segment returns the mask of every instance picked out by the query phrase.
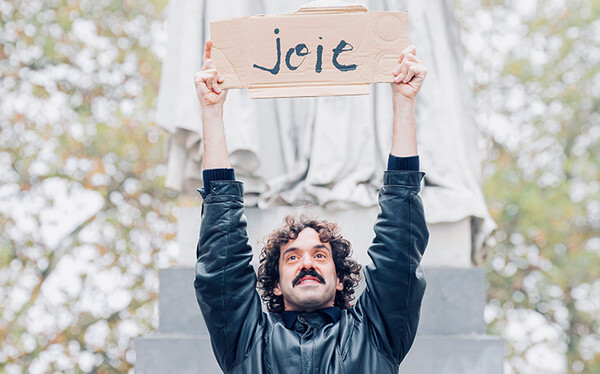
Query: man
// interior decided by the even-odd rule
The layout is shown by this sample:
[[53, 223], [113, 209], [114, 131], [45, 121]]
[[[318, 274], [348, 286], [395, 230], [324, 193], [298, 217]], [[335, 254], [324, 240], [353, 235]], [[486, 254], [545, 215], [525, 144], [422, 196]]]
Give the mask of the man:
[[396, 373], [415, 337], [425, 282], [419, 262], [429, 239], [419, 192], [423, 173], [419, 172], [414, 115], [415, 98], [421, 87], [427, 72], [412, 46], [401, 52], [392, 85], [394, 114], [392, 147], [379, 198], [381, 210], [374, 229], [376, 235], [368, 252], [374, 263], [365, 268], [366, 289], [354, 305], [350, 305], [360, 267], [350, 257], [350, 245], [340, 234], [335, 224], [305, 217], [287, 217], [284, 226], [271, 233], [261, 256], [258, 282], [270, 313], [262, 313], [260, 297], [256, 291], [257, 278], [250, 263], [252, 256], [246, 231], [246, 221], [243, 211], [243, 185], [235, 180], [228, 156], [222, 122], [223, 106], [227, 93], [217, 85], [223, 81], [210, 57], [212, 44], [209, 40], [205, 46], [204, 67], [194, 76], [198, 97], [202, 106], [204, 157], [203, 215], [198, 246], [195, 285], [198, 302], [210, 333], [214, 353], [221, 368], [227, 373]]

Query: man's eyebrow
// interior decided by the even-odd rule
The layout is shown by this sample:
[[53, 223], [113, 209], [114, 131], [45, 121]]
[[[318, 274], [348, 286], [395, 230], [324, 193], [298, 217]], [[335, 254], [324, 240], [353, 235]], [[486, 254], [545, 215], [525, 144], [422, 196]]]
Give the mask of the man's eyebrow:
[[[331, 252], [330, 248], [323, 244], [318, 244], [312, 247], [314, 248], [311, 249], [326, 249], [330, 252]], [[299, 250], [299, 248], [295, 247], [291, 247], [287, 249], [286, 249], [281, 256], [282, 257], [284, 257], [286, 254], [290, 252]]]
[[281, 257], [285, 256], [288, 252], [290, 252], [298, 250], [299, 249], [295, 247], [291, 247], [286, 250], [284, 252]]
[[313, 245], [313, 249], [327, 249], [330, 253], [331, 251], [331, 249], [325, 245], [323, 244], [318, 244], [314, 246]]

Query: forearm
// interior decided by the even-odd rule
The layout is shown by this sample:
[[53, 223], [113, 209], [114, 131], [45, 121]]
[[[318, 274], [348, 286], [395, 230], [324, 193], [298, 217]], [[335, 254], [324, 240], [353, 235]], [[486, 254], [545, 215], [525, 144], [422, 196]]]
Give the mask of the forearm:
[[379, 195], [379, 203], [381, 210], [374, 228], [376, 236], [368, 251], [373, 263], [365, 268], [372, 278], [379, 286], [375, 291], [382, 295], [378, 300], [396, 308], [402, 309], [401, 305], [405, 305], [409, 297], [404, 293], [411, 292], [409, 284], [402, 284], [408, 279], [399, 275], [406, 275], [414, 272], [419, 265], [428, 241], [428, 231], [425, 219], [422, 201], [419, 194], [424, 173], [411, 171], [387, 171], [384, 175], [384, 184]]
[[415, 106], [415, 100], [406, 98], [400, 95], [393, 95], [393, 130], [391, 154], [395, 156], [406, 157], [418, 155], [417, 146], [416, 135], [415, 116], [414, 112]]
[[260, 298], [256, 291], [256, 275], [251, 264], [252, 252], [248, 242], [246, 219], [244, 215], [243, 186], [241, 182], [229, 181], [214, 181], [210, 194], [204, 193], [203, 210], [197, 253], [196, 275], [194, 283], [197, 300], [210, 335], [216, 357], [224, 372], [229, 372], [241, 360], [253, 345], [256, 336], [261, 336], [257, 327], [263, 323]]
[[227, 150], [222, 118], [223, 112], [223, 105], [217, 105], [213, 107], [207, 108], [202, 112], [203, 132], [203, 142], [204, 150], [203, 165], [205, 169], [230, 168], [231, 166]]
[[381, 210], [374, 228], [376, 236], [367, 253], [373, 262], [364, 268], [364, 275], [367, 286], [357, 303], [357, 308], [367, 316], [374, 330], [378, 332], [373, 338], [375, 345], [399, 363], [408, 351], [415, 337], [419, 319], [419, 312], [426, 285], [420, 265], [421, 259], [428, 241], [428, 232], [424, 217], [422, 202], [418, 195], [424, 173], [404, 170], [387, 171], [384, 176], [384, 185], [380, 191], [379, 202]]

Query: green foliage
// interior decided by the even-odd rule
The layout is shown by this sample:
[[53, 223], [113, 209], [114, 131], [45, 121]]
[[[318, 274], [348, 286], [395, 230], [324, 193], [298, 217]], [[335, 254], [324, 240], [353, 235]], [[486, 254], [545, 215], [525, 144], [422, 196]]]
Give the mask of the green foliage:
[[157, 96], [160, 71], [160, 38], [163, 34], [165, 0], [118, 1], [114, 0], [54, 0], [50, 1], [0, 1], [0, 199], [0, 300], [0, 372], [79, 372], [122, 373], [132, 369], [135, 356], [132, 345], [132, 338], [148, 333], [156, 327], [157, 267], [169, 265], [173, 257], [175, 197], [164, 189], [164, 134], [154, 123], [153, 106]]
[[[548, 372], [548, 362], [540, 362], [541, 357], [566, 357], [553, 370], [560, 372], [600, 373], [600, 198], [600, 16], [600, 5], [594, 0], [518, 2], [500, 1], [480, 3], [466, 0], [457, 2], [477, 107], [477, 118], [488, 139], [489, 153], [484, 190], [493, 216], [500, 227], [491, 241], [492, 250], [486, 261], [489, 284], [487, 316], [490, 332], [503, 335], [507, 344], [507, 361], [512, 371], [522, 373]], [[486, 16], [478, 19], [473, 14]]]
[[[157, 96], [165, 0], [88, 0], [0, 1], [0, 301], [0, 372], [84, 372], [119, 373], [131, 370], [134, 357], [131, 340], [152, 330], [156, 324], [154, 311], [157, 294], [157, 266], [167, 266], [172, 258], [174, 197], [164, 190], [164, 135], [153, 121], [153, 107]], [[489, 158], [485, 168], [485, 195], [498, 226], [486, 264], [490, 286], [486, 315], [490, 331], [506, 338], [508, 368], [519, 373], [547, 372], [548, 364], [537, 359], [561, 352], [568, 372], [600, 373], [600, 42], [600, 3], [594, 0], [525, 2], [457, 0], [457, 11], [463, 30], [468, 76], [473, 86], [477, 120], [488, 139]]]

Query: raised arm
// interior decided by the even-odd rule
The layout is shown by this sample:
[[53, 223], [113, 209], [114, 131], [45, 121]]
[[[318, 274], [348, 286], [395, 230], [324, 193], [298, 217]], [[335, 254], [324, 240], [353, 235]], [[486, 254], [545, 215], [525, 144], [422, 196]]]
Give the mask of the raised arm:
[[[357, 303], [356, 310], [369, 324], [372, 342], [395, 363], [399, 365], [414, 341], [418, 324], [421, 303], [425, 288], [425, 280], [419, 264], [428, 240], [428, 233], [421, 200], [418, 194], [424, 173], [405, 169], [385, 171], [384, 184], [380, 192], [379, 199], [381, 210], [374, 228], [375, 237], [368, 251], [373, 263], [365, 267], [364, 273], [367, 286]], [[401, 53], [399, 64], [395, 70], [396, 80], [392, 85], [394, 110], [393, 136], [390, 163], [395, 157], [409, 157], [417, 155], [414, 109], [415, 98], [427, 73], [425, 68], [415, 55], [415, 48], [411, 46]]]
[[230, 168], [231, 166], [227, 150], [222, 120], [223, 112], [223, 105], [226, 99], [227, 94], [227, 90], [222, 90], [218, 84], [223, 82], [211, 57], [212, 41], [208, 40], [205, 44], [205, 50], [203, 58], [204, 62], [202, 69], [194, 75], [194, 79], [197, 95], [201, 105], [202, 109], [203, 137], [204, 151], [203, 163], [204, 169], [209, 169]]
[[416, 47], [410, 46], [400, 54], [399, 65], [395, 68], [393, 72], [395, 76], [394, 83], [391, 83], [392, 89], [393, 111], [393, 130], [391, 154], [395, 156], [407, 157], [417, 155], [417, 149], [416, 132], [414, 111], [416, 96], [420, 89], [427, 74], [427, 70], [424, 65], [416, 56]]
[[264, 323], [260, 299], [256, 291], [256, 275], [251, 265], [252, 251], [248, 243], [246, 219], [244, 214], [243, 191], [242, 183], [234, 180], [225, 142], [222, 119], [226, 91], [220, 89], [217, 83], [222, 81], [214, 64], [210, 57], [212, 44], [209, 40], [206, 44], [203, 69], [194, 75], [198, 97], [202, 106], [204, 157], [204, 187], [200, 192], [203, 197], [202, 219], [197, 254], [196, 274], [194, 283], [197, 300], [211, 337], [211, 343], [218, 362], [224, 372], [230, 372], [232, 368], [248, 356], [248, 352], [252, 349]]

